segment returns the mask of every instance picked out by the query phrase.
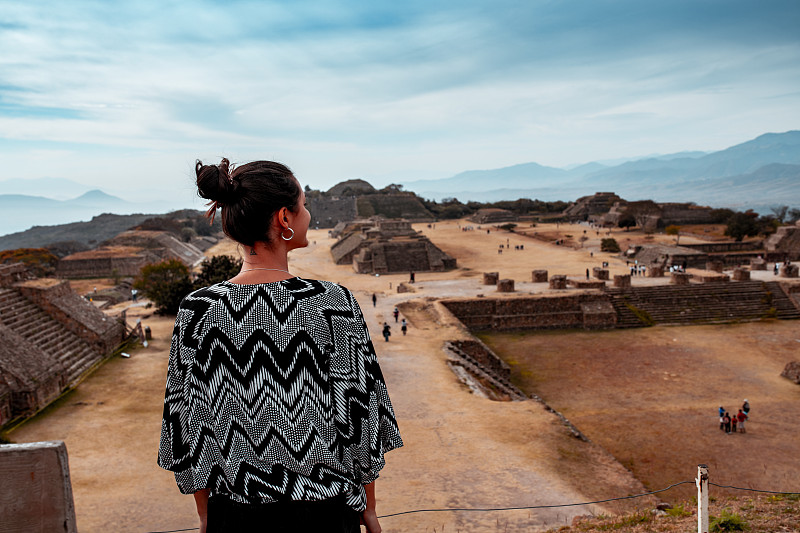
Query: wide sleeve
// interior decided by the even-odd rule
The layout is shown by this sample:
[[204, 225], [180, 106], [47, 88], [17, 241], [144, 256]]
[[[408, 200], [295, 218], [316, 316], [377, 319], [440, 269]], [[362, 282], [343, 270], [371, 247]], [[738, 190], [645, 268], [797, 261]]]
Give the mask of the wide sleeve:
[[158, 457], [158, 465], [173, 472], [180, 491], [185, 494], [191, 494], [205, 487], [195, 487], [191, 458], [194, 436], [189, 423], [190, 415], [188, 388], [188, 383], [192, 361], [192, 348], [184, 342], [189, 332], [186, 331], [188, 310], [180, 308], [176, 321], [172, 336], [169, 358], [160, 442]]
[[363, 373], [361, 377], [363, 389], [366, 394], [366, 408], [361, 421], [361, 433], [358, 448], [358, 471], [361, 485], [366, 485], [378, 478], [380, 470], [385, 466], [384, 453], [403, 446], [393, 408], [371, 338], [361, 310], [351, 292], [347, 291], [353, 318], [350, 324], [354, 340], [351, 345], [351, 349], [356, 350], [355, 359]]

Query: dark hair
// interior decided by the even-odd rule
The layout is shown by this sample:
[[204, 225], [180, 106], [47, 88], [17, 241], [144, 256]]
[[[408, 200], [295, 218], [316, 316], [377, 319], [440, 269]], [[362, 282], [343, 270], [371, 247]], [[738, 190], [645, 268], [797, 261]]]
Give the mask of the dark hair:
[[212, 201], [206, 215], [213, 221], [217, 208], [221, 208], [222, 229], [228, 237], [246, 246], [253, 246], [257, 241], [270, 242], [269, 233], [272, 217], [279, 209], [285, 207], [295, 212], [301, 191], [300, 186], [289, 168], [279, 163], [270, 161], [256, 161], [233, 168], [228, 160], [223, 158], [219, 165], [204, 165], [199, 159], [196, 163], [196, 179], [199, 196]]

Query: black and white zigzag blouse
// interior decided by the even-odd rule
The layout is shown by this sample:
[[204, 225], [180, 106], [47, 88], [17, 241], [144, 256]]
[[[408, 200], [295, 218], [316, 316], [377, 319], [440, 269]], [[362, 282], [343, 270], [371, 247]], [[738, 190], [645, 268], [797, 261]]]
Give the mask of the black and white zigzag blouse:
[[206, 488], [241, 502], [263, 502], [293, 500], [320, 500], [344, 494], [348, 505], [359, 512], [366, 507], [364, 485], [375, 480], [384, 464], [384, 453], [402, 445], [392, 407], [361, 310], [352, 294], [345, 288], [330, 282], [294, 278], [283, 281], [245, 286], [224, 282], [191, 293], [181, 304], [172, 337], [158, 463], [161, 467], [173, 471], [181, 492], [188, 494]]

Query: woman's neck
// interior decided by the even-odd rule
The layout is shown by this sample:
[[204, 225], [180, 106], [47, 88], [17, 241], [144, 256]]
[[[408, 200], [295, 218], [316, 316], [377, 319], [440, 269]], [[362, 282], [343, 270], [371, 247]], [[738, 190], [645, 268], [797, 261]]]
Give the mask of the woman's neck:
[[277, 250], [269, 248], [262, 243], [258, 243], [253, 247], [244, 246], [243, 263], [240, 272], [229, 281], [234, 283], [249, 284], [279, 281], [295, 277], [291, 272], [288, 266], [288, 256], [285, 250]]

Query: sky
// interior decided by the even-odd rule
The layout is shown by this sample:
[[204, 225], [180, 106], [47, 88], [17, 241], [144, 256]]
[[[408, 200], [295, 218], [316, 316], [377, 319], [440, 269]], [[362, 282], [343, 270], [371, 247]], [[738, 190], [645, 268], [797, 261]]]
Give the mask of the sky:
[[448, 177], [465, 170], [500, 168], [529, 161], [557, 167], [646, 154], [723, 149], [763, 134], [800, 128], [800, 1], [607, 0], [311, 1], [21, 1], [3, 1], [0, 18], [0, 179], [66, 178], [134, 200], [155, 196], [180, 199], [193, 197], [194, 161], [217, 162], [224, 156], [237, 163], [268, 158], [286, 163], [303, 183], [323, 190], [344, 179], [363, 178], [375, 184]]

